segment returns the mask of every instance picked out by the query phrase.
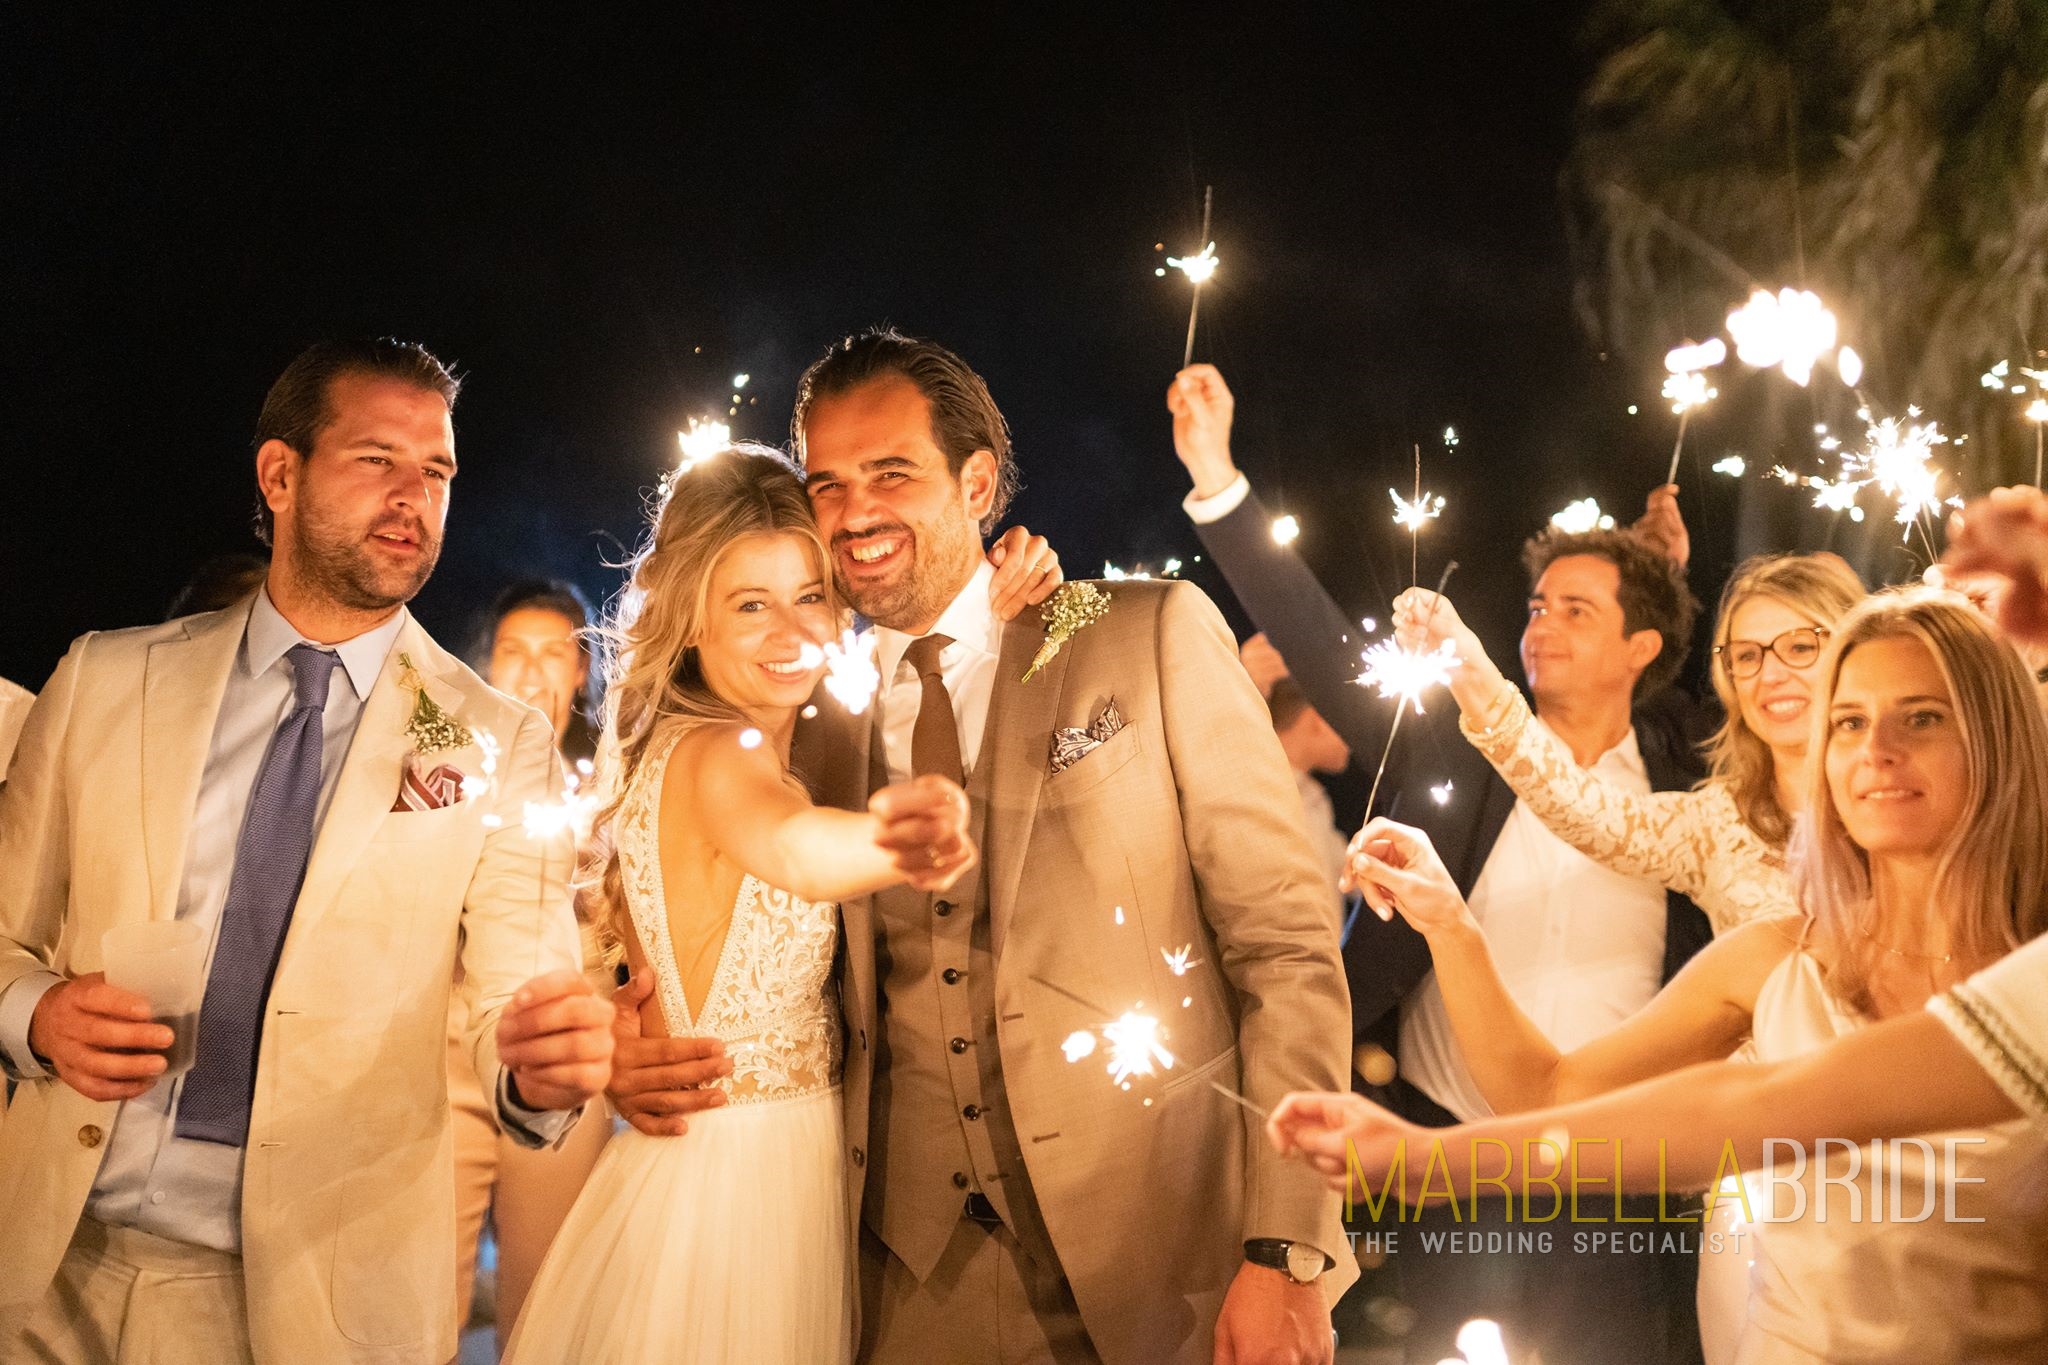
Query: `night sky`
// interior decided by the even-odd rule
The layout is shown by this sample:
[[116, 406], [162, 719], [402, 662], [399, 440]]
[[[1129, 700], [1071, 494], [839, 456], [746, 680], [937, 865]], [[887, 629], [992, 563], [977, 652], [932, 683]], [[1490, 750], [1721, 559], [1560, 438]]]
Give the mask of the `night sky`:
[[[837, 335], [885, 320], [955, 347], [985, 374], [1011, 422], [1027, 487], [1012, 515], [1054, 539], [1071, 577], [1178, 556], [1243, 625], [1187, 524], [1162, 394], [1180, 358], [1188, 285], [1152, 274], [1160, 255], [1196, 248], [1202, 185], [1213, 184], [1220, 273], [1205, 293], [1197, 355], [1220, 364], [1239, 396], [1237, 456], [1274, 508], [1301, 516], [1304, 550], [1355, 614], [1381, 613], [1408, 568], [1385, 488], [1408, 488], [1411, 441], [1423, 443], [1426, 483], [1452, 500], [1422, 546], [1425, 579], [1450, 553], [1464, 564], [1453, 595], [1504, 655], [1521, 611], [1517, 543], [1567, 500], [1590, 493], [1630, 520], [1669, 455], [1670, 421], [1656, 409], [1655, 357], [1602, 359], [1574, 324], [1557, 181], [1587, 60], [1575, 47], [1576, 6], [1161, 7], [945, 7], [942, 19], [680, 5], [656, 28], [608, 20], [598, 6], [551, 30], [456, 20], [177, 13], [172, 6], [11, 7], [0, 25], [0, 111], [4, 111], [7, 495], [0, 523], [8, 597], [0, 673], [37, 687], [76, 633], [155, 621], [195, 564], [252, 543], [249, 433], [266, 386], [301, 345], [323, 336], [382, 332], [424, 342], [468, 377], [455, 422], [461, 466], [442, 565], [413, 608], [445, 644], [467, 645], [479, 607], [511, 575], [563, 574], [599, 598], [689, 415], [724, 413], [733, 373], [752, 375], [736, 434], [781, 442], [798, 372]], [[1697, 590], [1708, 597], [1732, 554], [1732, 488], [1688, 479]]]

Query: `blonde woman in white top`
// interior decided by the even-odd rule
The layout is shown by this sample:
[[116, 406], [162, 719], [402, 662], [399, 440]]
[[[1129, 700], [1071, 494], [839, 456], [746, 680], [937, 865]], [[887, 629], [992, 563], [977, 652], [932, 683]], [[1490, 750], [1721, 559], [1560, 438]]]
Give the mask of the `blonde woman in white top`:
[[1727, 718], [1710, 742], [1711, 776], [1692, 791], [1636, 794], [1618, 789], [1577, 764], [1566, 745], [1545, 728], [1527, 724], [1533, 714], [1447, 600], [1423, 588], [1404, 592], [1393, 605], [1401, 643], [1428, 651], [1449, 640], [1459, 660], [1450, 689], [1461, 710], [1461, 729], [1527, 806], [1567, 844], [1624, 875], [1651, 879], [1694, 900], [1719, 934], [1762, 914], [1781, 913], [1793, 904], [1783, 853], [1806, 774], [1813, 670], [1835, 621], [1865, 595], [1864, 585], [1841, 558], [1829, 554], [1760, 556], [1741, 564], [1723, 592], [1715, 628], [1713, 681]]
[[[1610, 1034], [1562, 1056], [1519, 1012], [1425, 835], [1381, 819], [1367, 826], [1351, 868], [1377, 911], [1398, 911], [1428, 939], [1448, 1012], [1476, 1079], [1497, 1111], [1542, 1108], [1724, 1056], [1743, 1043], [1758, 1061], [1782, 1064], [1879, 1020], [1911, 1013], [2048, 927], [2048, 734], [2025, 668], [1979, 613], [1952, 594], [1916, 590], [1876, 596], [1842, 619], [1828, 658], [1815, 672], [1815, 752], [1795, 868], [1800, 915], [1777, 915], [1737, 928], [1701, 952], [1648, 1007]], [[1961, 1222], [1860, 1218], [1807, 1170], [1803, 1214], [1782, 1208], [1756, 1227], [1744, 1317], [1720, 1338], [1736, 1362], [2037, 1361], [2048, 1342], [2048, 1244], [2039, 1234], [2048, 1184], [2048, 1135], [2021, 1123], [1962, 1132], [1951, 1164], [1915, 1163], [1912, 1151], [1865, 1148], [1831, 1155], [1824, 1166], [1831, 1183], [1853, 1159], [1864, 1190], [1951, 1188]], [[1572, 1137], [1604, 1143], [1614, 1134], [1577, 1128]], [[1384, 1179], [1386, 1164], [1361, 1162], [1367, 1180]], [[1967, 988], [1952, 999], [1967, 1005], [1985, 997]]]

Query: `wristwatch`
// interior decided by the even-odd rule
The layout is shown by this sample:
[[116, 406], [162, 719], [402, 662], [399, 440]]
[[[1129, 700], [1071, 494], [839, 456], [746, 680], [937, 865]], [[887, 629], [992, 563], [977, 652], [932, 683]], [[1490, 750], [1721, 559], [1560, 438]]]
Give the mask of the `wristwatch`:
[[1301, 1242], [1268, 1238], [1247, 1240], [1243, 1245], [1246, 1260], [1253, 1264], [1281, 1271], [1297, 1284], [1311, 1284], [1335, 1263], [1313, 1246]]

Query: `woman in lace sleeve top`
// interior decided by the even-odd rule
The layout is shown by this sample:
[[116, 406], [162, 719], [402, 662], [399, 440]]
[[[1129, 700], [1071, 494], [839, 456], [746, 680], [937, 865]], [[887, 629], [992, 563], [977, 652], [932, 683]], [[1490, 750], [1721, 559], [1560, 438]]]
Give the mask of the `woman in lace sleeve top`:
[[1395, 621], [1403, 644], [1429, 650], [1450, 639], [1460, 661], [1450, 689], [1461, 710], [1461, 729], [1517, 794], [1556, 834], [1584, 854], [1627, 875], [1650, 878], [1691, 898], [1707, 914], [1717, 935], [1761, 914], [1784, 911], [1794, 903], [1783, 855], [1806, 770], [1812, 669], [1836, 620], [1865, 595], [1865, 587], [1845, 562], [1833, 554], [1783, 554], [1750, 558], [1729, 579], [1717, 613], [1712, 678], [1727, 718], [1710, 742], [1711, 775], [1695, 790], [1640, 795], [1623, 792], [1577, 764], [1566, 745], [1543, 727], [1528, 724], [1533, 715], [1519, 691], [1505, 679], [1447, 599], [1417, 588], [1395, 599]]

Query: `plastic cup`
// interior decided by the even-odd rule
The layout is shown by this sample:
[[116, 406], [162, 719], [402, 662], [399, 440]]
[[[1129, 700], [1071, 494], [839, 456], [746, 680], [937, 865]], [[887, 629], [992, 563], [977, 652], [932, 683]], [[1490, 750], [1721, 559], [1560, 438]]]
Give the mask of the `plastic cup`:
[[173, 1029], [174, 1041], [166, 1055], [165, 1078], [184, 1074], [194, 1063], [201, 1002], [206, 981], [206, 935], [190, 921], [162, 920], [119, 925], [105, 932], [102, 943], [105, 977], [109, 984], [145, 997], [150, 1004], [153, 1021]]

